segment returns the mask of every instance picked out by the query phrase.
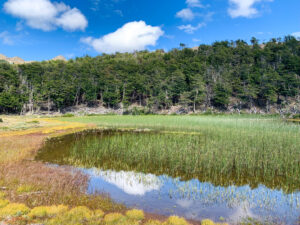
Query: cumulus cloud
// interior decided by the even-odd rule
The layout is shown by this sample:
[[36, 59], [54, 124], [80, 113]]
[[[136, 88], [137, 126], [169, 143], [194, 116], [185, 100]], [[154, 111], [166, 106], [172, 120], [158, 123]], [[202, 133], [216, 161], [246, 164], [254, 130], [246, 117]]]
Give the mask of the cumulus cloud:
[[191, 9], [187, 8], [186, 9], [182, 9], [182, 10], [176, 13], [176, 17], [180, 18], [184, 20], [193, 20], [195, 18], [195, 14], [193, 13]]
[[295, 32], [290, 35], [294, 36], [296, 38], [300, 39], [300, 32]]
[[92, 37], [82, 38], [80, 41], [94, 48], [97, 52], [111, 54], [111, 53], [120, 52], [120, 53], [137, 51], [144, 50], [148, 46], [155, 46], [157, 41], [164, 33], [160, 27], [156, 27], [148, 25], [143, 21], [133, 21], [135, 22], [130, 22], [124, 25], [120, 28], [114, 32], [97, 39]]
[[179, 31], [180, 30], [184, 30], [183, 31], [189, 34], [193, 34], [196, 31], [205, 26], [206, 26], [206, 23], [200, 23], [196, 26], [192, 26], [191, 24], [178, 26]]
[[62, 14], [58, 19], [57, 17], [56, 23], [57, 25], [62, 27], [64, 29], [69, 31], [73, 31], [78, 29], [83, 30], [85, 29], [87, 25], [87, 21], [83, 14], [77, 9], [75, 8], [68, 10]]
[[229, 15], [233, 18], [242, 17], [250, 18], [257, 15], [258, 14], [258, 10], [254, 7], [254, 4], [257, 3], [264, 1], [274, 1], [272, 0], [229, 0], [230, 5], [231, 5], [229, 9], [228, 10]]
[[199, 0], [186, 0], [186, 5], [187, 3], [188, 7], [193, 7], [204, 8], [204, 7]]
[[44, 31], [48, 31], [61, 27], [66, 30], [71, 31], [79, 30], [83, 30], [88, 26], [88, 22], [85, 16], [76, 8], [72, 8], [62, 3], [51, 2], [50, 0], [8, 0], [4, 5], [4, 10], [9, 14], [15, 17], [22, 19], [29, 26], [36, 29], [40, 29]]

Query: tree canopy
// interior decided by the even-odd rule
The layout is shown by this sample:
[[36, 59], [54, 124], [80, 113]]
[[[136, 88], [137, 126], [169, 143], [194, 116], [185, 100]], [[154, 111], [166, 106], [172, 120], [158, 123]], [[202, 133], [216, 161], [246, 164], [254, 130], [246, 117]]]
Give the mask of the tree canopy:
[[0, 62], [0, 113], [19, 113], [25, 111], [40, 109], [49, 110], [59, 110], [80, 104], [86, 104], [90, 106], [101, 104], [107, 107], [117, 107], [138, 104], [156, 110], [165, 109], [178, 104], [191, 110], [195, 110], [201, 107], [214, 107], [225, 110], [230, 103], [231, 99], [237, 99], [242, 107], [248, 108], [254, 105], [267, 108], [273, 104], [281, 104], [284, 99], [298, 96], [300, 89], [300, 41], [291, 36], [287, 36], [283, 39], [273, 39], [266, 43], [260, 45], [257, 39], [251, 38], [251, 45], [241, 40], [216, 42], [211, 45], [200, 45], [197, 50], [187, 48], [184, 44], [180, 44], [180, 49], [174, 49], [168, 52], [157, 50], [153, 52], [144, 51], [140, 52], [108, 55], [104, 54], [96, 57], [87, 56], [67, 61], [48, 61], [19, 65], [11, 65], [5, 62]]

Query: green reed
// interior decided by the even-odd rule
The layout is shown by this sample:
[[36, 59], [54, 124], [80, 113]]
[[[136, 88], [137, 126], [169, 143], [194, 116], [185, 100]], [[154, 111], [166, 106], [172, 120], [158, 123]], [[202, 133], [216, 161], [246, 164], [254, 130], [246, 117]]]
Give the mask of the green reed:
[[228, 185], [235, 184], [239, 185], [248, 184], [255, 186], [261, 183], [271, 187], [282, 188], [286, 191], [299, 190], [300, 184], [300, 125], [285, 123], [274, 117], [228, 116], [143, 116], [139, 117], [129, 116], [102, 116], [98, 117], [90, 117], [72, 118], [72, 121], [89, 122], [93, 121], [102, 127], [118, 128], [122, 127], [139, 128], [151, 128], [156, 132], [117, 132], [109, 131], [75, 134], [63, 140], [63, 150], [54, 143], [45, 146], [48, 150], [40, 153], [46, 160], [62, 164], [73, 164], [88, 167], [97, 167], [105, 169], [126, 170], [131, 170], [161, 174], [167, 174], [175, 177], [179, 176], [184, 179], [198, 178], [202, 181], [208, 181], [220, 185]]

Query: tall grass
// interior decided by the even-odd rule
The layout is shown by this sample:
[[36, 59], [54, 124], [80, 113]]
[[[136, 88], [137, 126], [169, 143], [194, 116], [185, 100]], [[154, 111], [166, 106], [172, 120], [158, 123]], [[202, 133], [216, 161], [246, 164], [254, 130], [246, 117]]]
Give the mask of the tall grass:
[[149, 128], [160, 132], [137, 133], [123, 132], [114, 133], [108, 132], [85, 134], [78, 134], [70, 136], [61, 143], [52, 142], [45, 146], [49, 150], [40, 155], [44, 160], [64, 164], [73, 164], [88, 167], [96, 166], [104, 169], [133, 170], [158, 174], [167, 174], [173, 176], [179, 176], [186, 179], [197, 178], [203, 181], [209, 181], [219, 185], [248, 184], [255, 186], [262, 183], [270, 187], [282, 188], [286, 191], [300, 190], [300, 126], [283, 122], [275, 117], [229, 116], [101, 116], [99, 117], [88, 117], [72, 118], [71, 121], [91, 123], [95, 123], [102, 127], [118, 128], [122, 127], [133, 128]]

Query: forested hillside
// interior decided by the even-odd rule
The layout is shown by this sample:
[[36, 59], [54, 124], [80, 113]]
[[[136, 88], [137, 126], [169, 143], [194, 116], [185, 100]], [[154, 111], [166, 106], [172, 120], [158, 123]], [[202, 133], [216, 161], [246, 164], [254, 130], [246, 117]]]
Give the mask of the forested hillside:
[[233, 42], [224, 41], [215, 43], [211, 45], [200, 45], [198, 50], [186, 48], [182, 44], [179, 49], [174, 49], [169, 52], [158, 50], [154, 52], [145, 51], [128, 54], [103, 55], [92, 58], [88, 56], [66, 62], [60, 61], [35, 62], [30, 64], [18, 65], [11, 65], [3, 61], [0, 64], [0, 113], [17, 113], [41, 109], [47, 111], [55, 111], [81, 104], [92, 106], [102, 105], [113, 108], [124, 107], [134, 104], [143, 106], [151, 111], [170, 108], [175, 105], [180, 105], [190, 111], [201, 109], [215, 108], [221, 110], [226, 110], [229, 105], [241, 109], [256, 107], [262, 108], [268, 111], [271, 105], [282, 106], [288, 101], [299, 98], [300, 88], [300, 41], [290, 36], [281, 39], [273, 39], [261, 45], [254, 37], [249, 44], [240, 40]]

